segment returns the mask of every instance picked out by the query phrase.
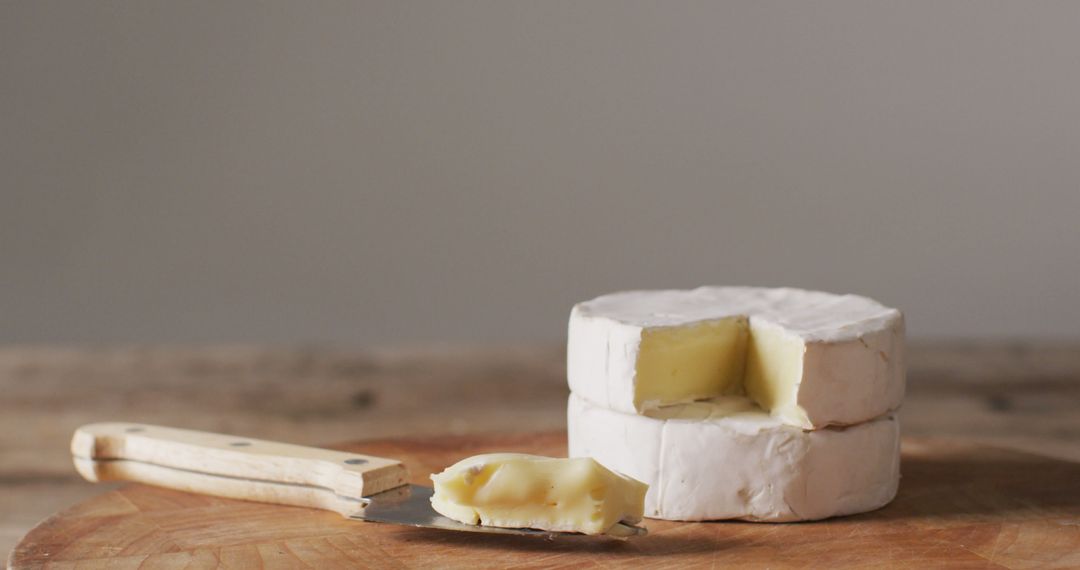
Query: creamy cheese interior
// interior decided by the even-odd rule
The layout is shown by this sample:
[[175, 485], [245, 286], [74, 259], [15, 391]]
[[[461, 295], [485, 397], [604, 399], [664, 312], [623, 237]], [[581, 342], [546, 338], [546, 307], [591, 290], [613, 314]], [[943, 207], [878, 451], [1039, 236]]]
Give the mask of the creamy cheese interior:
[[742, 393], [748, 334], [748, 321], [737, 317], [679, 326], [650, 328], [642, 331], [636, 371], [637, 379], [634, 396], [636, 408], [645, 409], [670, 403], [710, 398], [721, 395]]
[[480, 455], [468, 458], [431, 477], [434, 483], [433, 508], [442, 515], [466, 524], [596, 534], [604, 533], [620, 522], [632, 524], [641, 521], [644, 508], [644, 499], [648, 486], [636, 480], [611, 471], [591, 458], [558, 459], [524, 454], [503, 453]]
[[805, 343], [801, 338], [787, 333], [778, 327], [766, 325], [753, 327], [746, 355], [745, 375], [743, 381], [746, 393], [758, 406], [794, 425], [806, 425], [809, 421], [806, 413], [797, 403], [798, 385], [803, 375], [803, 360], [805, 352]]
[[634, 391], [634, 405], [640, 411], [670, 405], [730, 395], [747, 395], [761, 408], [798, 423], [805, 422], [806, 415], [795, 400], [798, 384], [802, 374], [805, 343], [801, 338], [788, 334], [779, 327], [756, 323], [752, 326], [746, 317], [734, 317], [679, 326], [643, 328], [636, 364]]

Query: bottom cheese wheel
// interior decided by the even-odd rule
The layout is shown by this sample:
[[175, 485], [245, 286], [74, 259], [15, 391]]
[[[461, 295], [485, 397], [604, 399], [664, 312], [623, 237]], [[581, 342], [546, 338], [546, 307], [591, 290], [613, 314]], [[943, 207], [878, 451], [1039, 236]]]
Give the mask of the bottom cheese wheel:
[[808, 431], [782, 423], [744, 398], [732, 397], [667, 407], [650, 412], [648, 416], [629, 414], [598, 407], [571, 393], [568, 405], [569, 456], [594, 458], [606, 467], [649, 484], [645, 500], [645, 517], [686, 521], [732, 519], [775, 522], [813, 520], [864, 512], [883, 507], [896, 496], [900, 474], [899, 423], [890, 415], [852, 426]]

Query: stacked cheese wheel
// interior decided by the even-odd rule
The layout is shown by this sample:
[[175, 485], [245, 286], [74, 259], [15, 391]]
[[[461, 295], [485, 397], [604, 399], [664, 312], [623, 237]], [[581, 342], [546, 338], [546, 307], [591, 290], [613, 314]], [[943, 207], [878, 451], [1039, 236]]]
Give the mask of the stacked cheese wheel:
[[801, 290], [739, 287], [704, 287], [692, 290], [634, 291], [607, 295], [576, 305], [571, 312], [568, 343], [568, 379], [571, 391], [568, 409], [569, 455], [590, 456], [610, 468], [649, 484], [644, 516], [674, 520], [738, 519], [775, 522], [819, 519], [868, 511], [884, 506], [895, 496], [899, 479], [899, 426], [894, 414], [904, 395], [904, 321], [900, 312], [863, 297]]

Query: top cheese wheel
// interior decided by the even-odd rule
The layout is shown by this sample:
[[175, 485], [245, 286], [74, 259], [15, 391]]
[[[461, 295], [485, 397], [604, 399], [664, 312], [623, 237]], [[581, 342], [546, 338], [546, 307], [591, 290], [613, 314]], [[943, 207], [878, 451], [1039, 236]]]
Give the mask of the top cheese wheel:
[[606, 295], [573, 306], [568, 333], [568, 381], [572, 391], [589, 402], [617, 411], [639, 413], [662, 406], [731, 395], [745, 395], [783, 422], [808, 429], [860, 423], [885, 414], [899, 406], [905, 390], [904, 321], [901, 312], [864, 297], [785, 288], [729, 287], [702, 287], [691, 290], [628, 291]]

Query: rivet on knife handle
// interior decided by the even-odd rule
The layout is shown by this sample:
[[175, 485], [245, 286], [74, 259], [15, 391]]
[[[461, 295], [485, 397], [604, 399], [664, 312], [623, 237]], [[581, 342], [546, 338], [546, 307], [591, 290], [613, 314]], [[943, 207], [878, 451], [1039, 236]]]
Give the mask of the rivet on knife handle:
[[407, 484], [407, 471], [400, 462], [383, 458], [226, 435], [141, 424], [117, 423], [88, 424], [76, 430], [70, 445], [76, 468], [89, 481], [131, 481], [185, 491], [239, 499], [333, 510], [347, 516], [361, 508], [361, 498]]

